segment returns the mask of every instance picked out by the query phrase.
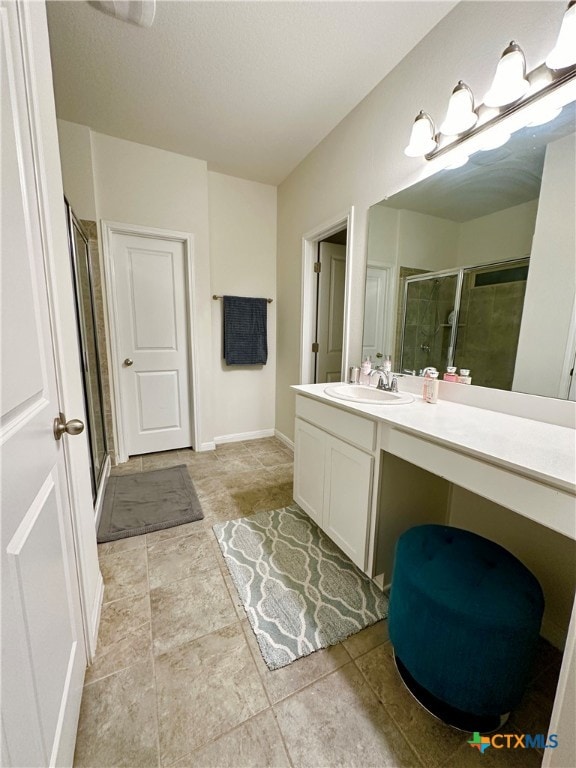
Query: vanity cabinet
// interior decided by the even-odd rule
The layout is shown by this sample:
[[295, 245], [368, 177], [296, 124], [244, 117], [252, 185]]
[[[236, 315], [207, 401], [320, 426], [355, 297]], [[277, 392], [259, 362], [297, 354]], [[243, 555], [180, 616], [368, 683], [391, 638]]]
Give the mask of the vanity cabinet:
[[296, 409], [294, 471], [294, 499], [314, 521], [350, 558], [364, 572], [367, 564], [367, 547], [374, 475], [375, 423], [312, 400], [298, 397]]

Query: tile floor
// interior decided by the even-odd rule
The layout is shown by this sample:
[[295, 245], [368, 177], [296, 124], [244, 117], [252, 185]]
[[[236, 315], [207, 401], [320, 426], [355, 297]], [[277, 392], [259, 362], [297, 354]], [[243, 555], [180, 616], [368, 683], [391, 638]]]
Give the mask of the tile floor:
[[[99, 557], [106, 586], [96, 660], [86, 674], [74, 765], [98, 768], [169, 766], [180, 768], [339, 768], [454, 768], [506, 766], [524, 768], [540, 765], [542, 755], [535, 750], [489, 749], [483, 756], [465, 744], [469, 736], [441, 724], [416, 704], [400, 682], [394, 667], [385, 620], [333, 647], [315, 653], [275, 672], [267, 670], [210, 528], [216, 522], [286, 505], [292, 498], [292, 454], [280, 441], [268, 439], [219, 446], [215, 452], [197, 454], [188, 450], [136, 457], [112, 472], [122, 474], [184, 463], [188, 465], [206, 516], [203, 521], [99, 546]], [[546, 732], [561, 659], [559, 653], [543, 642], [532, 686], [503, 732]]]

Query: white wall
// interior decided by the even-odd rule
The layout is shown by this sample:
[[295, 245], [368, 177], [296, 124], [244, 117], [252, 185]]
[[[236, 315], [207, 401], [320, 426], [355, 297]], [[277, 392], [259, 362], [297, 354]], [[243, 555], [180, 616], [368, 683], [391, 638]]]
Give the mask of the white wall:
[[458, 245], [457, 266], [476, 265], [498, 261], [520, 258], [530, 255], [538, 206], [538, 198], [461, 224]]
[[274, 430], [275, 330], [275, 301], [269, 312], [269, 363], [262, 369], [224, 370], [220, 359], [221, 331], [220, 306], [211, 299], [213, 293], [275, 296], [276, 238], [276, 188], [208, 172], [207, 162], [94, 132], [87, 127], [59, 121], [60, 149], [65, 191], [78, 217], [118, 222], [193, 233], [194, 240], [194, 274], [193, 285], [196, 317], [199, 384], [198, 399], [200, 446], [211, 447], [215, 437]]
[[502, 50], [511, 39], [519, 40], [526, 51], [528, 70], [540, 64], [554, 44], [565, 7], [563, 2], [499, 2], [462, 2], [431, 31], [425, 39], [318, 145], [280, 186], [278, 193], [278, 347], [276, 428], [287, 436], [293, 437], [294, 398], [289, 385], [298, 383], [300, 326], [293, 319], [300, 316], [302, 235], [338, 217], [353, 205], [355, 209], [355, 220], [351, 246], [357, 268], [351, 279], [350, 293], [351, 301], [350, 334], [353, 341], [348, 364], [361, 356], [365, 262], [367, 238], [367, 215], [370, 206], [431, 172], [433, 164], [425, 165], [421, 160], [408, 158], [403, 153], [415, 115], [422, 107], [440, 121], [444, 115], [451, 90], [459, 78], [466, 79], [479, 99], [487, 91]]
[[211, 294], [268, 297], [275, 299], [268, 307], [268, 360], [266, 366], [227, 366], [222, 358], [222, 301], [212, 301], [212, 346], [211, 385], [214, 402], [213, 431], [217, 442], [254, 432], [274, 432], [274, 419], [276, 348], [276, 187], [210, 172], [208, 176], [211, 274]]
[[432, 271], [436, 271], [452, 267], [456, 264], [459, 230], [459, 225], [455, 222], [445, 219], [401, 209], [399, 213], [398, 253], [398, 265]]
[[93, 182], [93, 174], [91, 140], [91, 131], [85, 126], [61, 120], [57, 120], [59, 145], [67, 150], [60, 156], [65, 194], [77, 217], [83, 219], [96, 221], [96, 205]]
[[574, 184], [574, 169], [576, 165], [576, 136], [573, 134], [547, 146], [542, 183], [525, 298], [525, 309], [521, 325], [513, 388], [517, 391], [540, 394], [555, 397], [567, 395], [559, 389], [565, 360], [565, 355], [575, 303], [576, 273], [576, 229], [574, 225], [574, 212], [576, 208], [576, 190]]
[[391, 266], [396, 266], [397, 262], [398, 246], [399, 211], [382, 205], [375, 205], [370, 212], [368, 228], [367, 252], [370, 263]]

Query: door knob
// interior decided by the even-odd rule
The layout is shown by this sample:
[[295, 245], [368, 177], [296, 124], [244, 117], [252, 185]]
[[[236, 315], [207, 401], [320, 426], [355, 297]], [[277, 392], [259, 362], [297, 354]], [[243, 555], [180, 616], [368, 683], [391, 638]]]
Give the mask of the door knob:
[[133, 360], [129, 358], [126, 358], [124, 361], [124, 365], [128, 366], [132, 366], [133, 364]]
[[84, 430], [84, 424], [81, 420], [75, 419], [68, 421], [66, 421], [64, 414], [60, 413], [58, 417], [54, 419], [53, 428], [53, 432], [56, 440], [60, 440], [63, 434], [66, 433], [72, 435], [76, 435], [81, 434]]

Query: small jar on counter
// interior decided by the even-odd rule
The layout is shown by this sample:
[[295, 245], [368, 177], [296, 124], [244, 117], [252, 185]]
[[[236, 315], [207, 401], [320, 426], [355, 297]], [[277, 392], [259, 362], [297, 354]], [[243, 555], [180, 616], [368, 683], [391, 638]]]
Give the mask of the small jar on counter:
[[458, 377], [458, 382], [462, 384], [471, 384], [471, 380], [470, 371], [469, 369], [460, 369], [460, 373]]
[[449, 366], [443, 376], [443, 381], [454, 382], [458, 382], [459, 378], [456, 372], [457, 368], [453, 366]]

